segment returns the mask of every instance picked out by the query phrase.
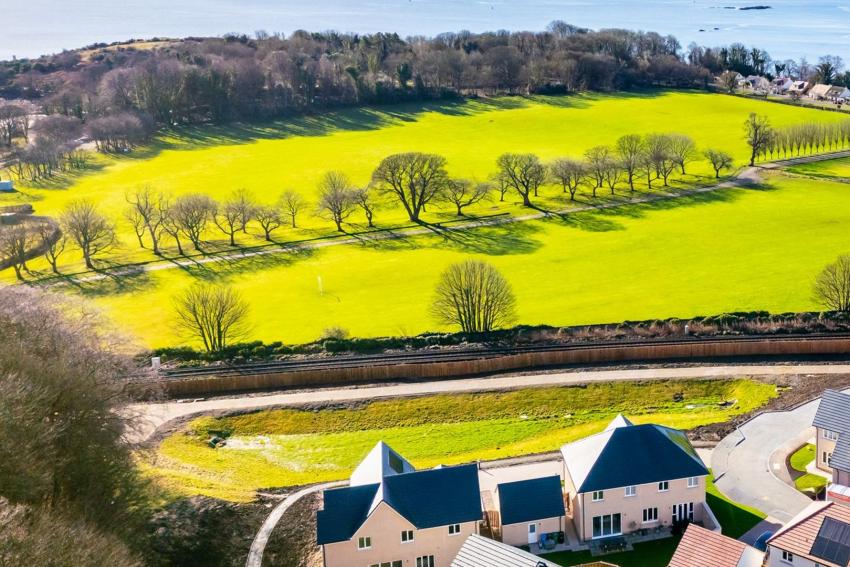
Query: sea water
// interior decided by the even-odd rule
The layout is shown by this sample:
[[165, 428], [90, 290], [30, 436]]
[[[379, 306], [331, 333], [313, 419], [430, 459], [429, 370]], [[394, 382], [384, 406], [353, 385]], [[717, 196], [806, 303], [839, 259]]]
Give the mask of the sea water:
[[[173, 37], [219, 35], [230, 32], [251, 34], [257, 30], [289, 33], [297, 29], [316, 31], [332, 29], [350, 32], [396, 31], [402, 36], [429, 35], [465, 29], [477, 32], [489, 30], [541, 30], [554, 19], [594, 29], [613, 27], [653, 31], [675, 35], [685, 48], [691, 42], [712, 46], [740, 42], [765, 49], [775, 59], [807, 57], [811, 63], [826, 54], [839, 55], [850, 62], [850, 0], [410, 0], [23, 0], [0, 0], [0, 20], [4, 21], [0, 35], [0, 59], [36, 56], [95, 43], [158, 36]], [[743, 10], [739, 8], [766, 4], [771, 9]]]

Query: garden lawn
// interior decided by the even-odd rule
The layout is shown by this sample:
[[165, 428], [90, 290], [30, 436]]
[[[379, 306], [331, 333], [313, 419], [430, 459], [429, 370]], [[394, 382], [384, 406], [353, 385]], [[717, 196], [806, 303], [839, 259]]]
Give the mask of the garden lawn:
[[803, 492], [812, 492], [817, 493], [828, 485], [828, 480], [823, 476], [807, 472], [807, 467], [816, 457], [816, 446], [813, 444], [806, 444], [791, 455], [789, 460], [792, 468], [797, 471], [804, 474], [797, 477], [794, 481], [796, 488]]
[[[658, 423], [681, 429], [725, 421], [733, 416], [756, 409], [776, 395], [774, 386], [744, 379], [727, 381], [719, 380], [594, 384], [582, 387], [528, 389], [509, 392], [429, 396], [406, 399], [378, 401], [341, 409], [278, 409], [222, 418], [198, 418], [163, 441], [153, 459], [142, 459], [142, 466], [166, 487], [178, 493], [210, 495], [235, 500], [249, 500], [255, 490], [344, 479], [378, 441], [384, 440], [419, 468], [501, 458], [557, 450], [562, 444], [601, 431], [617, 413], [623, 412], [637, 423]], [[228, 438], [226, 446], [213, 450], [206, 443], [214, 435]], [[720, 402], [738, 400], [730, 409], [720, 408]], [[681, 392], [683, 399], [677, 402], [673, 398]]]
[[589, 551], [573, 552], [561, 552], [543, 555], [544, 558], [565, 567], [588, 564], [595, 564], [601, 561], [623, 567], [667, 567], [676, 549], [681, 538], [676, 537], [667, 538], [643, 543], [635, 544], [633, 551], [608, 554], [600, 557], [593, 557]]
[[148, 347], [172, 346], [183, 341], [174, 324], [173, 296], [199, 280], [231, 284], [250, 303], [250, 334], [245, 338], [292, 343], [316, 340], [327, 327], [343, 327], [356, 337], [406, 335], [447, 328], [434, 320], [428, 311], [440, 273], [451, 263], [474, 257], [494, 264], [513, 286], [517, 300], [517, 324], [575, 325], [716, 314], [735, 311], [764, 310], [783, 312], [821, 309], [811, 292], [815, 275], [838, 255], [850, 252], [846, 211], [850, 209], [850, 185], [774, 174], [761, 189], [729, 189], [654, 203], [457, 232], [438, 232], [433, 235], [333, 247], [145, 273], [60, 288], [90, 298], [126, 332]]
[[720, 492], [709, 476], [706, 488], [706, 499], [708, 504], [721, 526], [722, 534], [737, 540], [768, 516], [761, 511], [733, 501]]

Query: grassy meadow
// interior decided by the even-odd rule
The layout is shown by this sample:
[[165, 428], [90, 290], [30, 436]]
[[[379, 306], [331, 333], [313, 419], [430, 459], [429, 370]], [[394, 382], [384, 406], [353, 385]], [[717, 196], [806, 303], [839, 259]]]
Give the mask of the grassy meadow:
[[850, 159], [845, 158], [812, 163], [795, 165], [789, 168], [790, 172], [817, 177], [832, 178], [850, 179]]
[[[602, 383], [579, 387], [527, 389], [507, 392], [432, 396], [371, 402], [348, 408], [306, 409], [279, 409], [221, 418], [207, 417], [197, 418], [162, 442], [155, 455], [143, 460], [143, 467], [166, 488], [180, 494], [204, 494], [234, 500], [249, 500], [258, 489], [344, 479], [379, 440], [384, 440], [420, 468], [529, 454], [557, 450], [562, 444], [600, 431], [620, 411], [638, 423], [652, 422], [683, 429], [725, 421], [733, 416], [759, 408], [777, 394], [774, 386], [739, 378], [739, 380], [663, 381], [640, 383]], [[227, 445], [216, 450], [206, 444], [211, 435], [228, 435]], [[718, 404], [733, 400], [737, 403], [725, 408]], [[678, 402], [674, 398], [679, 392], [684, 397]]]
[[[846, 185], [774, 176], [759, 190], [729, 190], [613, 210], [556, 215], [540, 220], [460, 232], [437, 230], [431, 235], [310, 250], [87, 281], [72, 277], [60, 288], [92, 300], [141, 346], [156, 347], [186, 342], [174, 329], [172, 296], [199, 279], [227, 282], [243, 293], [252, 306], [250, 338], [298, 342], [316, 339], [326, 327], [340, 326], [359, 336], [416, 333], [440, 328], [427, 314], [431, 293], [440, 272], [450, 263], [473, 255], [494, 263], [513, 283], [518, 300], [518, 323], [576, 324], [760, 309], [779, 311], [815, 308], [809, 289], [816, 271], [845, 249], [846, 233], [840, 213], [850, 202]], [[700, 148], [715, 147], [731, 152], [742, 165], [747, 155], [741, 124], [750, 111], [766, 114], [776, 126], [810, 120], [841, 120], [840, 115], [722, 95], [660, 91], [642, 94], [594, 94], [564, 97], [513, 98], [355, 109], [267, 124], [181, 129], [123, 157], [95, 157], [89, 170], [0, 197], [0, 203], [32, 201], [39, 214], [58, 214], [69, 201], [84, 198], [97, 202], [119, 227], [120, 245], [107, 258], [109, 264], [152, 261], [153, 255], [139, 248], [129, 223], [123, 219], [126, 192], [145, 185], [170, 193], [203, 192], [220, 199], [242, 187], [268, 203], [289, 187], [314, 200], [318, 179], [331, 168], [346, 172], [356, 184], [364, 184], [381, 158], [393, 152], [420, 150], [444, 154], [452, 175], [483, 179], [493, 172], [496, 157], [504, 151], [535, 152], [545, 161], [560, 156], [579, 156], [592, 145], [609, 144], [625, 133], [680, 132], [693, 136]], [[330, 222], [303, 214], [299, 229], [278, 230], [277, 241], [317, 238], [332, 233]], [[714, 182], [708, 163], [699, 160], [673, 182], [673, 191]], [[504, 203], [490, 202], [468, 209], [469, 215], [526, 214], [513, 194]], [[537, 203], [545, 210], [563, 210], [569, 203], [557, 187], [544, 187]], [[375, 216], [380, 229], [407, 224], [400, 207], [388, 205]], [[628, 201], [623, 187], [613, 198], [603, 189], [595, 201], [584, 190], [577, 205]], [[74, 249], [65, 255], [60, 269], [67, 275], [82, 270], [79, 254]], [[432, 223], [456, 218], [448, 207], [431, 207], [424, 219]], [[236, 235], [241, 246], [260, 244], [258, 227], [249, 235]], [[210, 251], [226, 249], [223, 235], [210, 233]], [[30, 262], [35, 275], [48, 276], [45, 261]], [[349, 230], [361, 230], [362, 215], [355, 212]], [[0, 276], [12, 282], [11, 269]]]

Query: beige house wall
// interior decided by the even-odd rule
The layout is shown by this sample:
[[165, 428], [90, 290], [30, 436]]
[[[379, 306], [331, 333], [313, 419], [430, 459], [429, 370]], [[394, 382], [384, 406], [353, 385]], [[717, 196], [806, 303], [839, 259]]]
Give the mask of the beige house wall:
[[832, 468], [828, 465], [824, 459], [824, 453], [830, 454], [834, 452], [836, 441], [824, 438], [824, 429], [820, 428], [816, 428], [816, 464], [817, 468], [826, 472], [832, 472]]
[[[581, 540], [593, 539], [593, 517], [621, 513], [621, 529], [624, 534], [644, 528], [653, 528], [659, 525], [672, 525], [672, 507], [677, 504], [694, 503], [694, 521], [701, 521], [705, 499], [705, 476], [701, 476], [695, 487], [688, 488], [687, 479], [669, 480], [669, 491], [658, 492], [658, 483], [638, 485], [636, 496], [625, 496], [625, 487], [605, 490], [602, 501], [593, 502], [591, 493], [578, 494], [575, 500], [574, 517], [577, 532]], [[643, 512], [644, 508], [658, 508], [658, 521], [643, 523]]]
[[564, 531], [564, 516], [560, 517], [550, 518], [532, 522], [527, 522], [504, 525], [502, 527], [502, 541], [507, 544], [515, 546], [528, 545], [528, 525], [533, 523], [537, 525], [537, 538], [539, 539], [540, 534]]
[[[413, 525], [383, 501], [378, 506], [349, 541], [328, 544], [323, 547], [325, 567], [367, 567], [384, 562], [403, 561], [403, 567], [416, 567], [416, 557], [435, 555], [435, 567], [449, 567], [466, 538], [477, 531], [478, 521], [462, 523], [459, 534], [449, 535], [447, 526], [416, 530]], [[371, 537], [371, 548], [364, 550], [357, 549], [359, 537]], [[401, 543], [401, 531], [414, 530], [414, 542]]]

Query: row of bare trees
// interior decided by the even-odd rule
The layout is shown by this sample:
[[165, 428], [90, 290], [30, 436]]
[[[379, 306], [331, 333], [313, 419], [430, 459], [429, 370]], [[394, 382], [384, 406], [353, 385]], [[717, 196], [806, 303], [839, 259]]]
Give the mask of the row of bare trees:
[[850, 144], [850, 119], [832, 123], [806, 122], [782, 127], [773, 127], [766, 116], [751, 113], [744, 124], [745, 136], [751, 152], [750, 165], [754, 165], [757, 159], [789, 158], [806, 154], [815, 154], [847, 148]]

